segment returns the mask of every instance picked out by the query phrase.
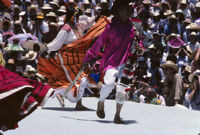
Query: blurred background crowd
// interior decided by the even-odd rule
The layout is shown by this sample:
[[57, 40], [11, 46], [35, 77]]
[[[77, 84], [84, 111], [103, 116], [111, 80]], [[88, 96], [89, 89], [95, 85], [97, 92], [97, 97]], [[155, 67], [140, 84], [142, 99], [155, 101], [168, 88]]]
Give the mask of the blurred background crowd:
[[[141, 36], [138, 38], [137, 58], [134, 58], [134, 78], [130, 87], [127, 91], [130, 100], [137, 102], [144, 103], [160, 104], [162, 105], [173, 106], [177, 104], [181, 104], [191, 109], [200, 110], [200, 68], [200, 17], [200, 2], [196, 0], [129, 0], [132, 7], [131, 19], [139, 19], [143, 28], [139, 31]], [[39, 57], [54, 57], [57, 52], [63, 44], [68, 44], [82, 38], [89, 29], [94, 26], [100, 17], [105, 16], [111, 21], [113, 16], [110, 11], [114, 0], [26, 0], [16, 0], [12, 1], [0, 0], [0, 47], [1, 51], [0, 56], [0, 64], [11, 71], [17, 73], [22, 76], [42, 82], [48, 82], [48, 78], [38, 73], [37, 66]], [[94, 92], [89, 91], [84, 94], [90, 97], [92, 92], [94, 96], [98, 96], [98, 91], [101, 86], [101, 79], [97, 79], [95, 83], [99, 84], [97, 88]], [[61, 32], [66, 22], [71, 28], [64, 28], [68, 31], [73, 30], [73, 33], [66, 35]], [[108, 98], [114, 98], [115, 90]], [[60, 47], [54, 47], [55, 44]]]

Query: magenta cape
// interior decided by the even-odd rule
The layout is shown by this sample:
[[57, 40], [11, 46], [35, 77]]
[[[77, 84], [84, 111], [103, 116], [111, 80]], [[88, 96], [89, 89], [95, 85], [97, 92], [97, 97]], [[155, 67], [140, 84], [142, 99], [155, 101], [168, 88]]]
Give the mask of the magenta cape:
[[87, 62], [96, 57], [97, 57], [98, 54], [101, 48], [104, 47], [104, 52], [102, 58], [100, 62], [99, 70], [104, 72], [105, 71], [109, 69], [114, 68], [126, 62], [127, 59], [130, 52], [131, 44], [131, 39], [133, 39], [134, 35], [134, 29], [133, 29], [131, 21], [129, 20], [126, 24], [122, 24], [115, 20], [111, 20], [113, 21], [109, 24], [107, 26], [104, 31], [101, 35], [96, 41], [90, 49], [88, 50], [84, 59], [84, 62]]

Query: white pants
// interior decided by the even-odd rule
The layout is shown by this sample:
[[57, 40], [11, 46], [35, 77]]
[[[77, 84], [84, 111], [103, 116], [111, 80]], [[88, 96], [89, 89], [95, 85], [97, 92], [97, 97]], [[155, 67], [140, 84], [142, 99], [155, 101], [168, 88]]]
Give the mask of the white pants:
[[115, 86], [115, 81], [117, 77], [118, 81], [116, 89], [116, 94], [115, 99], [117, 103], [122, 104], [123, 104], [126, 99], [126, 94], [125, 89], [127, 88], [119, 84], [120, 80], [121, 82], [121, 78], [125, 65], [126, 64], [123, 64], [113, 69], [109, 69], [105, 72], [104, 79], [104, 84], [103, 84], [101, 89], [100, 92], [100, 97], [99, 101], [104, 102], [106, 98], [107, 98], [114, 88]]

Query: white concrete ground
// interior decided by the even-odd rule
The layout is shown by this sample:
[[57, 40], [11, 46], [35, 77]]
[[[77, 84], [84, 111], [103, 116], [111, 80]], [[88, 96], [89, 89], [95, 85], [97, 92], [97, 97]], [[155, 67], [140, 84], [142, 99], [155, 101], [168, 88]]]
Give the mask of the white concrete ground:
[[115, 100], [105, 100], [105, 109], [106, 115], [105, 119], [100, 119], [96, 116], [96, 112], [95, 112], [98, 100], [97, 98], [83, 98], [83, 104], [94, 110], [89, 111], [74, 111], [74, 104], [65, 101], [66, 105], [64, 109], [60, 108], [57, 99], [50, 99], [46, 105], [43, 109], [39, 109], [34, 112], [29, 116], [23, 120], [19, 123], [19, 127], [15, 130], [9, 131], [2, 133], [5, 135], [198, 135], [200, 132], [200, 112], [185, 109], [176, 107], [166, 107], [154, 105], [134, 103], [135, 102], [126, 102], [124, 106], [121, 114], [124, 119], [126, 123], [125, 125], [118, 125], [113, 123], [113, 121], [115, 110]]

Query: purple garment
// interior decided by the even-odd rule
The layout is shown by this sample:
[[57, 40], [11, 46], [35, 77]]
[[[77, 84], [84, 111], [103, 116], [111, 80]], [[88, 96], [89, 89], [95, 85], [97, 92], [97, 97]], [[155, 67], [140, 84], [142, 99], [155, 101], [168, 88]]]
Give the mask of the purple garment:
[[114, 19], [113, 19], [111, 23], [107, 25], [104, 31], [101, 35], [96, 41], [90, 49], [88, 50], [84, 59], [84, 62], [87, 62], [96, 57], [97, 57], [98, 54], [101, 48], [104, 46], [104, 52], [102, 58], [100, 62], [99, 70], [104, 72], [105, 71], [109, 69], [117, 67], [122, 64], [126, 62], [127, 59], [130, 52], [131, 44], [131, 39], [133, 39], [134, 35], [134, 30], [132, 26], [132, 24], [130, 20], [125, 24], [122, 24], [118, 21]]

